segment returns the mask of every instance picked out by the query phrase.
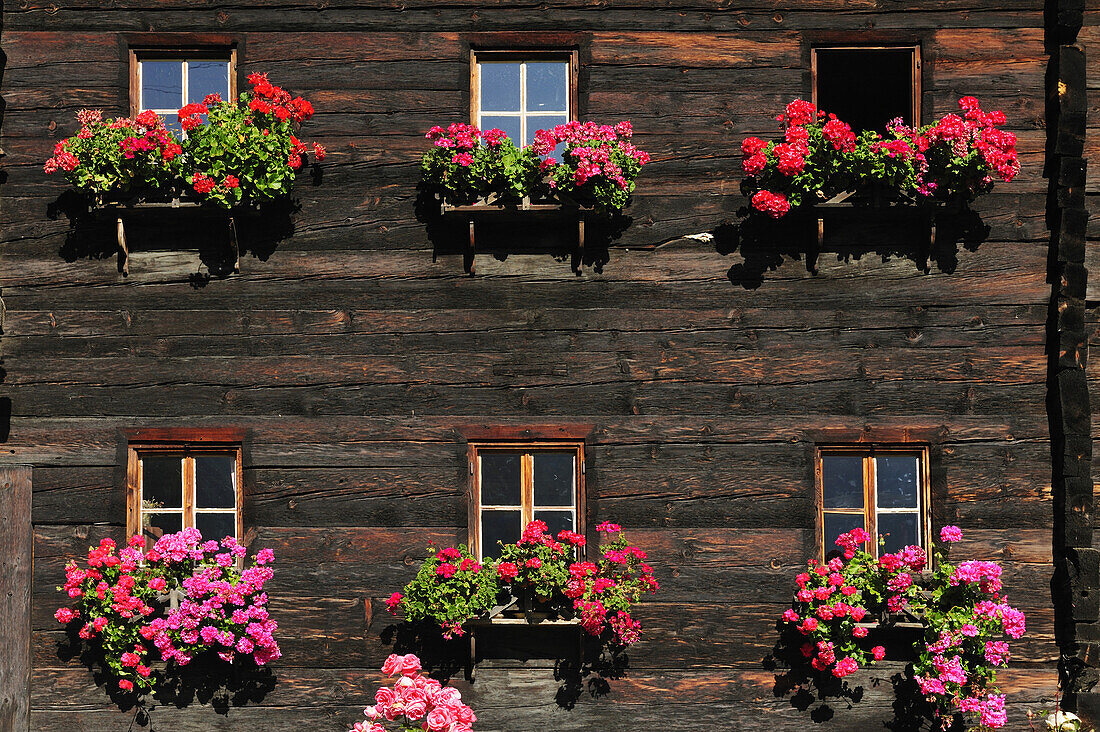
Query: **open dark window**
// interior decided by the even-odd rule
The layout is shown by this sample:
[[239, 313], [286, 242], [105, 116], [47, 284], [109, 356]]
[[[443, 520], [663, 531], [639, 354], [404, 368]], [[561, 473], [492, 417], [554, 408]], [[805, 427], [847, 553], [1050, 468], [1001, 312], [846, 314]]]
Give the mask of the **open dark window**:
[[916, 46], [897, 47], [828, 47], [812, 49], [812, 59], [815, 103], [819, 109], [833, 114], [850, 125], [857, 134], [866, 130], [885, 132], [887, 123], [900, 116], [907, 125], [916, 126], [920, 124], [921, 69], [920, 48]]

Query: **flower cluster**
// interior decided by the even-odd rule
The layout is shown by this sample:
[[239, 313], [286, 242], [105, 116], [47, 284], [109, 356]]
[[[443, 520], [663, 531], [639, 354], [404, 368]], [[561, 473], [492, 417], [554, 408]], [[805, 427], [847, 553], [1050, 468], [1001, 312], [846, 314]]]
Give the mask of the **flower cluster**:
[[462, 624], [485, 613], [496, 603], [507, 604], [510, 598], [535, 598], [549, 611], [566, 618], [576, 618], [589, 634], [623, 647], [639, 640], [640, 624], [629, 612], [644, 594], [654, 594], [659, 587], [644, 551], [628, 543], [619, 526], [604, 521], [596, 529], [610, 540], [600, 545], [601, 558], [595, 563], [576, 558], [579, 549], [587, 544], [584, 535], [566, 530], [550, 536], [544, 521], [530, 521], [515, 544], [503, 544], [500, 559], [476, 563], [465, 547], [431, 550], [414, 580], [403, 591], [394, 593], [386, 603], [393, 612], [400, 608], [408, 621], [430, 620], [440, 625], [446, 639], [463, 633]]
[[135, 117], [104, 120], [102, 112], [95, 110], [82, 110], [76, 115], [81, 126], [78, 134], [56, 143], [53, 154], [44, 165], [44, 171], [51, 174], [60, 170], [75, 188], [93, 194], [126, 193], [169, 186], [183, 173], [182, 146], [156, 113], [147, 110]]
[[898, 612], [913, 594], [911, 572], [920, 572], [926, 561], [924, 552], [916, 547], [909, 547], [896, 554], [886, 554], [876, 561], [863, 548], [870, 537], [863, 529], [858, 528], [839, 537], [836, 542], [842, 553], [823, 564], [811, 561], [807, 570], [796, 577], [798, 588], [792, 608], [785, 611], [782, 621], [796, 629], [804, 637], [799, 650], [814, 670], [842, 678], [856, 671], [859, 667], [884, 657], [884, 647], [866, 648], [861, 641], [869, 635], [864, 621], [886, 610]]
[[[595, 207], [604, 212], [618, 211], [626, 206], [642, 166], [649, 162], [649, 155], [630, 142], [633, 132], [631, 124], [625, 121], [613, 126], [574, 122], [535, 132], [533, 144], [521, 150], [499, 129], [483, 131], [472, 125], [453, 124], [446, 128], [435, 126], [425, 135], [434, 144], [421, 160], [422, 182], [449, 203], [468, 204], [483, 199], [512, 204], [525, 197], [567, 201]], [[552, 156], [560, 152], [561, 161]]]
[[[1008, 644], [1001, 637], [1020, 638], [1025, 630], [1025, 617], [1001, 596], [1000, 567], [993, 562], [965, 562], [955, 566], [947, 563], [945, 553], [938, 553], [936, 566], [930, 577], [920, 575], [928, 560], [921, 547], [909, 546], [876, 559], [864, 549], [871, 537], [860, 527], [837, 538], [838, 555], [821, 564], [811, 560], [807, 571], [796, 576], [798, 587], [792, 607], [785, 612], [779, 624], [800, 639], [799, 651], [814, 671], [842, 678], [886, 655], [883, 646], [866, 647], [869, 619], [883, 619], [903, 611], [923, 620], [926, 635], [913, 668], [915, 682], [945, 720], [955, 712], [976, 712], [982, 729], [1002, 727], [1005, 723], [1004, 698], [995, 691], [996, 669], [1007, 664]], [[947, 544], [962, 540], [959, 527], [947, 526], [941, 530], [941, 543]]]
[[144, 111], [134, 119], [103, 120], [101, 112], [84, 110], [78, 113], [80, 133], [59, 143], [44, 168], [48, 174], [61, 169], [75, 188], [98, 199], [136, 195], [173, 195], [189, 188], [205, 202], [224, 208], [261, 203], [288, 196], [297, 171], [311, 152], [319, 162], [327, 153], [322, 145], [303, 143], [294, 133], [314, 114], [312, 104], [270, 83], [265, 74], [252, 74], [247, 78], [252, 88], [233, 102], [213, 93], [200, 102], [187, 104], [176, 113], [186, 138], [178, 140], [155, 112]]
[[85, 570], [70, 561], [63, 590], [75, 601], [73, 606], [58, 609], [54, 617], [63, 624], [78, 623], [78, 637], [101, 648], [105, 662], [117, 679], [119, 689], [149, 691], [156, 677], [150, 666], [157, 660], [185, 666], [202, 653], [213, 653], [229, 664], [244, 656], [261, 666], [281, 656], [274, 634], [277, 624], [269, 618], [263, 586], [274, 575], [269, 565], [275, 559], [270, 548], [259, 551], [252, 567], [238, 569], [238, 561], [247, 551], [231, 537], [219, 541], [203, 541], [198, 530], [191, 528], [161, 537], [149, 551], [143, 551], [144, 539], [136, 534], [120, 551], [109, 537], [89, 550]]
[[432, 147], [423, 157], [421, 163], [422, 177], [426, 184], [433, 188], [449, 203], [468, 204], [482, 198], [494, 197], [503, 202], [517, 202], [530, 190], [538, 176], [537, 166], [530, 156], [519, 150], [501, 129], [483, 131], [473, 125], [453, 124], [445, 129], [438, 126], [431, 128], [425, 136], [434, 143]]
[[462, 624], [471, 618], [487, 612], [496, 600], [499, 589], [494, 568], [477, 561], [465, 546], [444, 548], [439, 551], [429, 546], [429, 555], [420, 566], [416, 578], [405, 587], [403, 593], [395, 592], [387, 601], [388, 608], [394, 612], [399, 606], [409, 620], [429, 619], [441, 626], [443, 635], [447, 639], [464, 634]]
[[386, 732], [391, 729], [397, 732], [471, 732], [476, 716], [471, 708], [462, 702], [460, 692], [452, 687], [444, 687], [437, 681], [421, 674], [421, 662], [415, 654], [399, 655], [391, 654], [381, 668], [384, 674], [398, 677], [392, 687], [383, 686], [375, 693], [375, 704], [364, 708], [365, 721], [356, 722], [349, 732]]
[[[633, 129], [630, 121], [624, 121], [612, 126], [588, 122], [582, 123], [573, 121], [550, 129], [537, 131], [530, 149], [533, 154], [543, 157], [538, 167], [548, 176], [548, 185], [554, 192], [606, 212], [618, 211], [626, 206], [642, 166], [650, 162], [650, 156], [632, 143]], [[559, 145], [562, 146], [560, 163], [552, 157]]]
[[[1001, 567], [993, 562], [972, 561], [951, 565], [944, 556], [935, 569], [930, 585], [931, 591], [924, 607], [927, 639], [913, 667], [915, 678], [923, 694], [941, 709], [975, 713], [982, 728], [1000, 728], [1006, 723], [1005, 697], [996, 692], [996, 669], [1006, 666], [1009, 658], [1009, 644], [1002, 638], [1019, 639], [1026, 631], [1025, 615], [1009, 604], [1001, 591]], [[962, 539], [957, 527], [944, 527], [940, 537], [942, 542], [951, 544]]]
[[247, 78], [252, 91], [241, 94], [237, 101], [223, 101], [216, 95], [210, 95], [200, 104], [187, 105], [178, 112], [180, 123], [187, 132], [185, 146], [192, 168], [186, 179], [193, 190], [209, 203], [229, 209], [242, 204], [259, 204], [288, 196], [297, 172], [310, 151], [318, 161], [325, 159], [325, 147], [315, 143], [311, 146], [295, 137], [300, 125], [312, 117], [314, 110], [309, 102], [270, 83], [265, 74], [253, 73]]
[[803, 100], [794, 100], [777, 119], [784, 127], [784, 140], [768, 142], [752, 136], [742, 142], [743, 193], [751, 197], [752, 210], [779, 219], [793, 207], [829, 198], [841, 192], [871, 188], [908, 201], [959, 200], [967, 202], [992, 189], [995, 176], [1008, 183], [1019, 171], [1015, 135], [999, 128], [1007, 122], [1003, 112], [983, 112], [976, 98], [966, 96], [958, 101], [964, 116], [949, 114], [931, 125], [915, 129], [907, 126], [899, 119], [889, 122], [887, 138], [872, 130], [856, 136], [849, 125]]

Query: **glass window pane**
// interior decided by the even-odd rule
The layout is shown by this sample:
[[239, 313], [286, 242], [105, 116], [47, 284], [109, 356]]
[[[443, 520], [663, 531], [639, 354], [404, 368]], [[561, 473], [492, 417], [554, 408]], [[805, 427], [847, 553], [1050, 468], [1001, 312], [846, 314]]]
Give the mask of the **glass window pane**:
[[164, 60], [160, 61], [141, 61], [142, 109], [178, 109], [183, 106], [183, 80], [182, 76], [183, 62], [178, 60]]
[[886, 553], [893, 553], [908, 545], [919, 545], [918, 530], [918, 517], [916, 513], [890, 513], [888, 514], [879, 514], [877, 518], [878, 531], [880, 535], [885, 537], [885, 542], [882, 551]]
[[568, 87], [567, 74], [567, 64], [563, 62], [527, 62], [526, 87], [526, 111], [568, 111], [567, 92]]
[[172, 131], [176, 134], [177, 138], [183, 136], [183, 131], [179, 121], [178, 115], [173, 113], [174, 114], [163, 114], [159, 115], [164, 122], [166, 128]]
[[521, 534], [521, 511], [486, 510], [481, 513], [482, 531], [482, 557], [500, 557], [500, 547], [498, 542], [513, 543], [519, 539]]
[[822, 457], [823, 508], [862, 508], [864, 504], [863, 481], [863, 459], [859, 456], [848, 456], [835, 455]]
[[182, 508], [182, 458], [165, 456], [143, 456], [141, 460], [142, 468], [142, 496], [143, 504], [153, 508]]
[[573, 506], [575, 493], [574, 482], [575, 470], [574, 466], [576, 454], [572, 452], [538, 452], [533, 455], [534, 467], [534, 506]]
[[558, 116], [548, 115], [546, 116], [529, 116], [527, 119], [527, 126], [526, 137], [524, 141], [524, 146], [531, 144], [534, 140], [535, 134], [538, 130], [549, 129], [559, 125], [564, 125], [569, 120], [564, 116]]
[[482, 110], [493, 111], [520, 111], [520, 64], [516, 62], [479, 63], [480, 73], [480, 105]]
[[534, 513], [534, 518], [547, 524], [549, 534], [556, 537], [559, 532], [563, 530], [574, 530], [573, 512], [569, 511], [536, 510]]
[[188, 66], [188, 103], [200, 103], [208, 94], [218, 93], [224, 101], [229, 98], [229, 65], [227, 61], [189, 61]]
[[221, 540], [227, 536], [236, 536], [236, 516], [232, 513], [195, 513], [195, 526], [202, 535], [203, 539]]
[[835, 541], [840, 535], [856, 528], [865, 528], [864, 516], [860, 514], [845, 514], [825, 512], [823, 525], [824, 533], [824, 546], [826, 555], [836, 548]]
[[236, 490], [235, 486], [236, 468], [236, 459], [234, 455], [226, 455], [210, 456], [195, 456], [195, 508], [234, 508], [236, 504]]
[[142, 520], [143, 529], [146, 535], [151, 537], [158, 538], [166, 534], [176, 533], [182, 530], [183, 526], [182, 517], [182, 513], [143, 513]]
[[916, 455], [888, 455], [875, 458], [877, 501], [879, 508], [918, 508], [918, 479], [919, 461]]
[[483, 130], [488, 130], [496, 128], [503, 130], [516, 146], [522, 146], [521, 121], [520, 117], [516, 116], [504, 116], [484, 115], [481, 119], [481, 126]]
[[480, 456], [481, 470], [481, 505], [502, 505], [517, 506], [521, 504], [521, 453], [482, 452]]

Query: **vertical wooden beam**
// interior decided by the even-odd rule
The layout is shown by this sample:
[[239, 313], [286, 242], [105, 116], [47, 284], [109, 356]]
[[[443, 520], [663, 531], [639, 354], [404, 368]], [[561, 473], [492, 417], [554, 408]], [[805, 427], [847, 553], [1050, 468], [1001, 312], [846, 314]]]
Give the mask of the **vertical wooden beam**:
[[0, 730], [7, 732], [26, 732], [29, 728], [30, 684], [30, 593], [32, 572], [33, 534], [31, 519], [31, 468], [27, 466], [0, 466], [0, 548]]

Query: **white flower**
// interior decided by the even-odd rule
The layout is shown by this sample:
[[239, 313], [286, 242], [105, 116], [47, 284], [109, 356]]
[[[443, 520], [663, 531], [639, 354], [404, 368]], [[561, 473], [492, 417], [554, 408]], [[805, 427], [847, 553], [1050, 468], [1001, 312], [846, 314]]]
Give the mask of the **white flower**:
[[1058, 711], [1050, 714], [1046, 717], [1045, 721], [1047, 729], [1056, 732], [1078, 732], [1081, 728], [1081, 719], [1076, 715], [1072, 713]]

